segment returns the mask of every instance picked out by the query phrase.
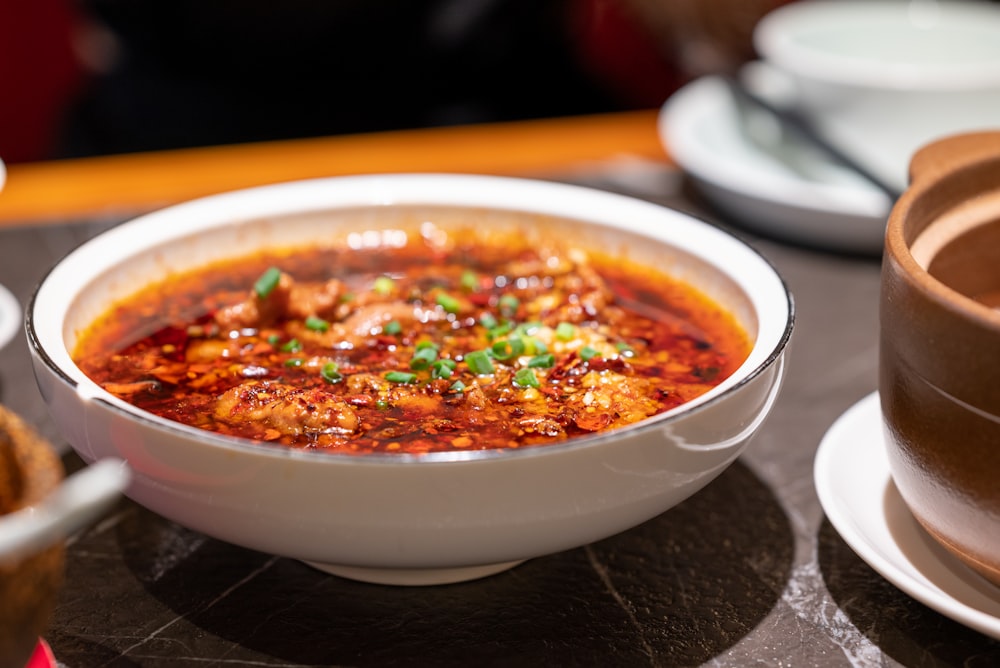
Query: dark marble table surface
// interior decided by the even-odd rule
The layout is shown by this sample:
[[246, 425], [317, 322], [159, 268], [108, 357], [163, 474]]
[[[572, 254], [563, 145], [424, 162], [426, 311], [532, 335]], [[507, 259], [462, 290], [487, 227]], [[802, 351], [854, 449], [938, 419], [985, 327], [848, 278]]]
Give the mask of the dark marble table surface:
[[[526, 562], [513, 570], [479, 581], [439, 587], [399, 588], [357, 583], [321, 573], [301, 563], [232, 546], [178, 526], [123, 498], [104, 519], [69, 541], [66, 581], [46, 637], [60, 664], [69, 668], [103, 666], [691, 666], [1000, 666], [1000, 643], [944, 617], [901, 592], [858, 558], [826, 519], [813, 485], [813, 455], [826, 430], [841, 413], [876, 388], [879, 258], [850, 256], [794, 246], [732, 227], [775, 264], [796, 297], [797, 317], [784, 389], [766, 425], [741, 458], [715, 481], [680, 506], [632, 530], [585, 547]], [[0, 229], [0, 281], [24, 302], [48, 267], [72, 247], [116, 221], [100, 220]], [[0, 353], [0, 401], [32, 423], [59, 448], [70, 471], [80, 465], [53, 426], [34, 385], [23, 334]], [[672, 173], [645, 173], [638, 185], [608, 172], [583, 179], [592, 186], [628, 191], [727, 226]]]

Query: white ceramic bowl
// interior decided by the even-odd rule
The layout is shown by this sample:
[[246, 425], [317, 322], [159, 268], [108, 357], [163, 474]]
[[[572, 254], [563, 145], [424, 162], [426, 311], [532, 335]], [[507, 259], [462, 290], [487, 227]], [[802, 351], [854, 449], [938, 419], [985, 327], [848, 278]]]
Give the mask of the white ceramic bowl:
[[918, 147], [941, 136], [967, 130], [986, 129], [1000, 125], [1000, 6], [993, 3], [955, 0], [803, 0], [777, 8], [761, 20], [755, 28], [754, 43], [764, 63], [789, 80], [784, 95], [811, 115], [827, 135], [884, 177], [902, 188], [906, 185], [908, 159]]
[[[497, 572], [526, 559], [576, 547], [620, 532], [664, 512], [708, 483], [740, 454], [771, 408], [783, 377], [784, 352], [793, 324], [792, 298], [770, 265], [747, 245], [707, 224], [654, 204], [599, 191], [540, 181], [457, 175], [385, 175], [335, 178], [278, 185], [210, 197], [143, 216], [96, 237], [68, 255], [43, 279], [28, 308], [26, 323], [39, 388], [69, 442], [87, 462], [114, 455], [129, 462], [133, 477], [127, 495], [163, 516], [211, 536], [257, 550], [300, 559], [340, 575], [373, 582], [423, 584], [457, 581]], [[346, 456], [293, 451], [224, 437], [149, 415], [108, 394], [85, 376], [69, 357], [77, 333], [115, 300], [170, 271], [258, 248], [274, 241], [315, 240], [340, 224], [390, 228], [396, 207], [421, 204], [467, 207], [478, 214], [493, 209], [573, 219], [564, 232], [662, 267], [697, 286], [734, 313], [754, 339], [751, 355], [731, 378], [694, 402], [619, 431], [523, 450], [427, 455]], [[363, 207], [348, 223], [333, 219], [332, 211]]]

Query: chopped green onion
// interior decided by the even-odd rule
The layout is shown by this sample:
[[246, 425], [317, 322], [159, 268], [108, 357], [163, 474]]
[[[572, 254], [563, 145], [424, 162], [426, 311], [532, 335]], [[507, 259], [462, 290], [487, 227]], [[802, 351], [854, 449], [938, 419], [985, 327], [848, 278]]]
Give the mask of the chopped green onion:
[[496, 326], [488, 330], [487, 335], [490, 340], [496, 340], [508, 334], [513, 329], [511, 324], [509, 321]]
[[410, 368], [414, 370], [422, 370], [428, 368], [432, 362], [436, 361], [437, 355], [437, 349], [433, 346], [426, 346], [422, 348], [418, 346], [413, 355], [409, 363]]
[[339, 300], [343, 303], [349, 302], [355, 300], [355, 294], [351, 292], [347, 292], [340, 295]]
[[560, 322], [557, 326], [555, 332], [556, 338], [561, 341], [568, 341], [574, 338], [576, 329], [572, 324], [565, 322]]
[[415, 348], [417, 350], [428, 348], [433, 348], [436, 352], [439, 348], [439, 345], [433, 341], [425, 339], [416, 343]]
[[491, 348], [492, 354], [497, 360], [505, 361], [519, 356], [524, 353], [525, 347], [524, 343], [520, 337], [511, 337], [511, 338], [494, 343]]
[[491, 330], [497, 327], [499, 323], [496, 318], [492, 314], [488, 312], [484, 312], [479, 318], [479, 322], [482, 326], [488, 330]]
[[295, 338], [292, 338], [281, 346], [280, 350], [284, 352], [291, 352], [293, 353], [300, 352], [302, 349], [301, 343]]
[[554, 366], [555, 360], [554, 356], [551, 354], [540, 354], [530, 359], [527, 366], [530, 368], [549, 368]]
[[449, 389], [451, 392], [460, 393], [464, 392], [466, 385], [460, 380], [456, 380], [450, 387]]
[[459, 300], [445, 293], [439, 293], [436, 298], [436, 303], [449, 313], [457, 313], [460, 309], [460, 304]]
[[519, 370], [515, 373], [513, 381], [516, 386], [521, 387], [531, 387], [536, 388], [540, 386], [540, 384], [533, 370], [529, 368], [524, 368]]
[[526, 352], [529, 354], [535, 354], [539, 355], [547, 353], [548, 351], [547, 345], [540, 339], [536, 337], [526, 337]]
[[516, 332], [523, 335], [531, 335], [536, 333], [542, 328], [542, 323], [535, 321], [529, 322], [522, 323], [516, 327]]
[[279, 269], [275, 267], [270, 267], [258, 278], [254, 285], [254, 291], [262, 299], [267, 297], [274, 289], [280, 281], [281, 273]]
[[401, 325], [397, 320], [392, 320], [385, 324], [383, 328], [383, 332], [388, 335], [397, 335], [401, 333], [402, 329]]
[[405, 372], [391, 371], [385, 374], [385, 380], [393, 383], [406, 384], [414, 382], [417, 378], [416, 374]]
[[516, 312], [520, 303], [518, 298], [511, 294], [505, 294], [500, 297], [498, 304], [502, 315], [508, 317], [512, 317]]
[[472, 292], [476, 290], [479, 282], [476, 273], [471, 270], [464, 270], [460, 279], [460, 285], [463, 290], [467, 292]]
[[289, 367], [301, 367], [304, 361], [300, 358], [290, 358], [284, 361], [284, 366]]
[[338, 365], [334, 362], [327, 362], [322, 368], [320, 373], [323, 379], [332, 384], [343, 380], [343, 376], [339, 371]]
[[599, 354], [597, 350], [592, 347], [588, 345], [580, 349], [579, 354], [580, 358], [584, 360], [584, 361], [588, 361]]
[[379, 276], [374, 280], [373, 289], [376, 293], [383, 296], [391, 294], [395, 286], [395, 281], [391, 278], [387, 276]]
[[311, 331], [322, 332], [328, 331], [330, 325], [325, 319], [310, 315], [305, 319], [305, 327]]
[[636, 355], [636, 351], [628, 344], [623, 342], [619, 342], [615, 345], [620, 354], [624, 357], [633, 357]]
[[440, 378], [447, 379], [451, 377], [458, 364], [453, 360], [444, 358], [446, 359], [439, 359], [433, 362], [431, 376], [436, 379]]
[[386, 410], [389, 406], [389, 402], [383, 399], [376, 400], [376, 408], [380, 410]]
[[280, 335], [276, 334], [272, 334], [267, 337], [267, 342], [273, 346], [280, 342]]
[[472, 372], [478, 375], [490, 375], [494, 373], [495, 369], [486, 351], [482, 350], [478, 350], [469, 353], [465, 355], [465, 361]]

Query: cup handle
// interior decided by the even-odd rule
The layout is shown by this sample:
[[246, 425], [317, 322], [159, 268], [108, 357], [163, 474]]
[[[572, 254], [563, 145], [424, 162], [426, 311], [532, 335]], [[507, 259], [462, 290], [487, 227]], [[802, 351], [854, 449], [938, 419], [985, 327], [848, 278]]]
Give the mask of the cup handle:
[[921, 148], [910, 158], [909, 175], [911, 183], [925, 180], [934, 181], [943, 174], [990, 159], [995, 160], [1000, 153], [1000, 131], [981, 131], [950, 136], [939, 139]]
[[124, 461], [113, 458], [101, 460], [71, 476], [39, 503], [0, 517], [0, 564], [12, 563], [38, 552], [58, 542], [98, 517], [126, 488], [131, 477], [131, 470]]

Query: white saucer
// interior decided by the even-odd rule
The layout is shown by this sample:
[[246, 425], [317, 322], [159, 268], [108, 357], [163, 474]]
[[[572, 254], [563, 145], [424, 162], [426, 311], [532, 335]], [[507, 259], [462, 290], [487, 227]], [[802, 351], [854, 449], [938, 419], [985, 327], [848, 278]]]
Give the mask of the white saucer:
[[11, 292], [0, 283], [0, 350], [14, 338], [22, 322], [21, 306], [17, 300]]
[[672, 95], [661, 109], [659, 127], [661, 139], [669, 153], [692, 178], [696, 186], [723, 212], [748, 226], [775, 237], [828, 249], [868, 254], [881, 253], [885, 223], [891, 203], [888, 197], [858, 176], [830, 162], [810, 147], [781, 136], [775, 125], [757, 115], [746, 117], [741, 114], [726, 82], [717, 76], [699, 78]]
[[907, 508], [891, 480], [883, 438], [879, 398], [874, 392], [845, 412], [831, 427], [822, 440], [815, 459], [814, 478], [819, 498], [829, 520], [843, 538], [858, 555], [890, 582], [917, 600], [958, 622], [996, 639], [1000, 639], [1000, 590], [966, 567], [942, 548], [921, 528]]

